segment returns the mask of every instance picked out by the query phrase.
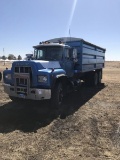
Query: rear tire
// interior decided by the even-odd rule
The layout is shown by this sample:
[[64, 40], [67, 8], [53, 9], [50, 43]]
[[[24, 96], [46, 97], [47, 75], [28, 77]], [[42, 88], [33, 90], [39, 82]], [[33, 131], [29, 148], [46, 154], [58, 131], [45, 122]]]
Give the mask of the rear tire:
[[102, 72], [100, 70], [98, 73], [98, 84], [101, 84], [102, 76]]
[[90, 72], [92, 73], [88, 73], [87, 77], [86, 75], [85, 84], [88, 86], [97, 86], [98, 82], [98, 76], [97, 72]]
[[92, 86], [97, 86], [98, 84], [98, 76], [97, 72], [95, 72], [92, 77], [91, 84], [92, 82]]

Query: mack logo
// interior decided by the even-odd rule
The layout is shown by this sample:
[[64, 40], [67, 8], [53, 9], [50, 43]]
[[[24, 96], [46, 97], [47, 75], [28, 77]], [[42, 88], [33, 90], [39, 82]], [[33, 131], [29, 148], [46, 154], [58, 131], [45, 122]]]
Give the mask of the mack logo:
[[19, 62], [15, 64], [18, 66], [28, 66], [30, 64], [28, 63], [19, 63]]

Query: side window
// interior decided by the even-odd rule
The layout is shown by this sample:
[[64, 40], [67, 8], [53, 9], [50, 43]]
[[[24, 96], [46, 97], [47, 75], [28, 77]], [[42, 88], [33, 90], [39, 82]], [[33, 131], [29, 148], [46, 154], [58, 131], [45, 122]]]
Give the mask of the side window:
[[43, 50], [38, 50], [37, 59], [43, 59]]
[[38, 50], [34, 49], [34, 57], [37, 58], [37, 51]]
[[70, 59], [70, 54], [69, 49], [66, 48], [65, 51], [65, 59]]

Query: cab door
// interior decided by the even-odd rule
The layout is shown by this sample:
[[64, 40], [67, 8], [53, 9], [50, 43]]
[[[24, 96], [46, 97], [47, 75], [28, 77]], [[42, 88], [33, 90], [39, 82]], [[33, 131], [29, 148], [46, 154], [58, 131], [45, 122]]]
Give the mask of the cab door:
[[74, 63], [72, 59], [71, 60], [70, 52], [70, 48], [64, 48], [64, 70], [65, 70], [68, 77], [72, 77], [74, 73]]

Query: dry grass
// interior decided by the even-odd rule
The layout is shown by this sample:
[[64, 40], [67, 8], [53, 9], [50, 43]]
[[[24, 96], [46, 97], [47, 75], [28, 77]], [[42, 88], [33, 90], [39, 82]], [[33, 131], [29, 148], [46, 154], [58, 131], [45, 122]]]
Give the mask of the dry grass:
[[[0, 159], [3, 160], [54, 160], [94, 160], [108, 160], [106, 159], [115, 160], [120, 160], [120, 62], [106, 62], [106, 67], [103, 74], [103, 83], [99, 86], [95, 88], [83, 86], [79, 92], [75, 92], [71, 94], [65, 98], [64, 103], [59, 113], [56, 111], [51, 109], [48, 102], [44, 102], [28, 104], [18, 104], [12, 103], [8, 96], [3, 91], [2, 83], [0, 83], [0, 91], [1, 95], [0, 100]], [[0, 69], [4, 68], [1, 64]], [[10, 65], [5, 64], [10, 68]]]

